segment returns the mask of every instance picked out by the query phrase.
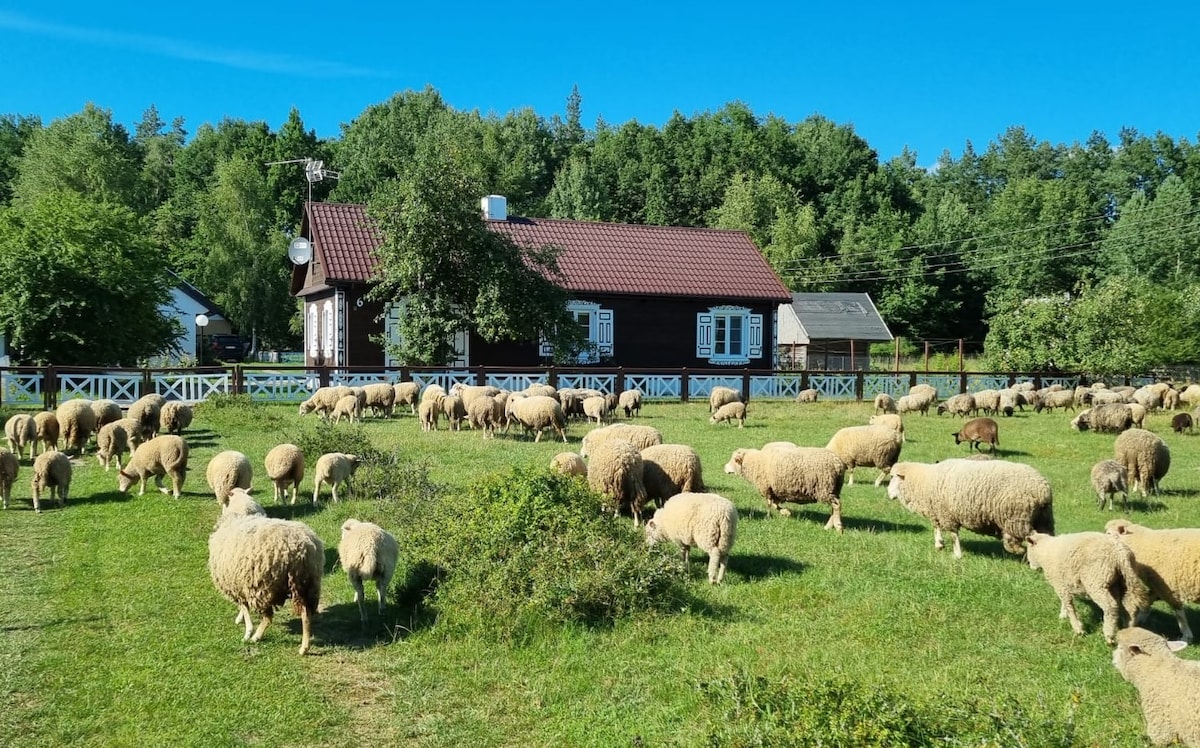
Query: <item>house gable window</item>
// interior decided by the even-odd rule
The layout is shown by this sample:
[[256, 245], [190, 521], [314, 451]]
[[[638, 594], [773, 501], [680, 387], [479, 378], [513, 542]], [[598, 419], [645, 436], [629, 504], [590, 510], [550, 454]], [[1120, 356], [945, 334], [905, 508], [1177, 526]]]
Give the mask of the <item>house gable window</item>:
[[748, 364], [751, 359], [763, 357], [763, 314], [751, 314], [750, 308], [733, 306], [718, 306], [697, 314], [697, 333], [696, 356], [713, 364], [722, 365]]
[[[574, 363], [587, 364], [599, 363], [602, 358], [611, 358], [613, 354], [613, 339], [614, 319], [612, 310], [602, 308], [596, 303], [572, 300], [568, 302], [567, 309], [581, 329], [588, 346], [576, 359]], [[549, 357], [554, 353], [548, 342], [543, 341], [540, 346], [540, 356]]]

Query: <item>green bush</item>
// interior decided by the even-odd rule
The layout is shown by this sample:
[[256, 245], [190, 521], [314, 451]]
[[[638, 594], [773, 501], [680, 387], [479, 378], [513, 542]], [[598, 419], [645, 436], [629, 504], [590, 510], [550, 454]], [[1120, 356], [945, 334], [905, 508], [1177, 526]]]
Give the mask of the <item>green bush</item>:
[[253, 401], [248, 394], [237, 394], [215, 393], [193, 407], [195, 422], [208, 429], [219, 432], [227, 432], [247, 427], [262, 431], [278, 431], [287, 421], [279, 412], [266, 404]]

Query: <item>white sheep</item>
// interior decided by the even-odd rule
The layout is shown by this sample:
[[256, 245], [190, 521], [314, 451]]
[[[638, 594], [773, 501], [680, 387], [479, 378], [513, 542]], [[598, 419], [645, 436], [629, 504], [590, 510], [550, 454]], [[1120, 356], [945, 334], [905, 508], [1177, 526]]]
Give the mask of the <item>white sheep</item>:
[[544, 396], [557, 399], [558, 393], [556, 388], [546, 383], [534, 383], [527, 386], [522, 392], [526, 397], [535, 396]]
[[1115, 460], [1110, 459], [1097, 462], [1092, 468], [1090, 474], [1091, 485], [1098, 498], [1098, 509], [1104, 509], [1107, 502], [1107, 509], [1113, 509], [1113, 497], [1117, 492], [1122, 495], [1124, 508], [1128, 510], [1128, 472], [1125, 466]]
[[1177, 742], [1192, 748], [1200, 747], [1200, 711], [1196, 706], [1197, 695], [1200, 691], [1200, 662], [1180, 659], [1175, 653], [1186, 646], [1185, 642], [1168, 641], [1162, 636], [1142, 628], [1134, 627], [1118, 632], [1112, 661], [1122, 677], [1137, 689], [1149, 740], [1155, 745], [1167, 745]]
[[710, 418], [709, 423], [712, 424], [737, 421], [738, 428], [743, 428], [745, 421], [747, 409], [745, 404], [740, 402], [732, 402], [722, 405], [714, 412]]
[[127, 409], [126, 417], [137, 420], [141, 425], [142, 437], [146, 439], [153, 438], [158, 432], [161, 409], [166, 402], [164, 397], [155, 393], [142, 396]]
[[[938, 402], [938, 394], [936, 388], [928, 384], [922, 383], [910, 387], [908, 395], [904, 396], [916, 401], [916, 410], [924, 415]], [[898, 412], [906, 412], [898, 407]]]
[[164, 474], [171, 477], [172, 487], [169, 492], [177, 499], [181, 497], [182, 486], [186, 476], [188, 460], [188, 446], [180, 436], [166, 434], [155, 437], [144, 442], [135, 449], [131, 458], [124, 468], [118, 471], [118, 487], [121, 492], [126, 492], [134, 482], [139, 482], [139, 495], [144, 495], [147, 478], [153, 476], [157, 487], [161, 493], [169, 493], [162, 483]]
[[11, 489], [19, 473], [19, 460], [15, 454], [0, 447], [0, 497], [3, 503], [3, 508], [7, 510], [11, 494]]
[[642, 406], [642, 400], [643, 396], [641, 391], [637, 389], [628, 389], [621, 392], [618, 398], [618, 407], [622, 408], [627, 418], [629, 418], [636, 414], [640, 415], [640, 410]]
[[[1131, 426], [1135, 428], [1144, 428], [1147, 411], [1145, 407], [1137, 403], [1127, 403], [1123, 405], [1130, 411], [1131, 417]], [[1179, 414], [1186, 417], [1186, 414]]]
[[130, 439], [127, 429], [133, 423], [135, 430], [140, 430], [140, 424], [132, 419], [120, 419], [120, 420], [106, 424], [100, 429], [97, 435], [97, 443], [96, 456], [99, 463], [108, 473], [114, 460], [118, 469], [122, 469], [121, 456], [131, 451]]
[[868, 425], [889, 427], [898, 432], [902, 442], [906, 441], [902, 416], [895, 413], [883, 413], [870, 416]]
[[390, 417], [394, 407], [397, 392], [391, 383], [384, 382], [364, 385], [365, 406], [369, 408], [375, 417]]
[[1000, 400], [1000, 391], [993, 389], [985, 389], [973, 394], [977, 410], [985, 415], [993, 416], [999, 415], [1001, 407]]
[[875, 397], [873, 403], [875, 411], [881, 414], [893, 414], [897, 412], [897, 407], [895, 399], [889, 393], [878, 393]]
[[9, 447], [19, 458], [23, 455], [26, 447], [28, 447], [29, 457], [33, 459], [35, 450], [37, 434], [37, 427], [33, 416], [25, 413], [20, 413], [9, 417], [5, 422], [4, 428]]
[[446, 395], [438, 395], [427, 398], [422, 398], [418, 406], [418, 417], [422, 431], [436, 431], [438, 428], [438, 424], [442, 409], [442, 401]]
[[823, 448], [791, 447], [779, 446], [769, 450], [739, 449], [734, 451], [724, 469], [726, 474], [737, 474], [751, 483], [765, 500], [769, 508], [777, 510], [781, 516], [790, 516], [790, 511], [780, 505], [785, 502], [801, 504], [820, 502], [830, 504], [831, 515], [824, 529], [835, 529], [841, 534], [842, 528], [840, 495], [846, 466], [833, 452]]
[[647, 497], [643, 479], [643, 461], [638, 449], [626, 441], [610, 440], [597, 447], [588, 462], [587, 479], [590, 488], [611, 501], [610, 507], [616, 517], [623, 506], [630, 506], [635, 528], [640, 525], [642, 511]]
[[718, 386], [711, 389], [709, 399], [710, 409], [710, 413], [716, 412], [721, 406], [731, 402], [739, 402], [743, 400], [740, 391], [728, 387]]
[[1106, 643], [1113, 644], [1117, 629], [1121, 627], [1123, 612], [1128, 625], [1132, 625], [1139, 614], [1149, 603], [1146, 589], [1133, 566], [1133, 555], [1128, 548], [1115, 538], [1102, 532], [1079, 532], [1055, 536], [1034, 532], [1027, 537], [1027, 560], [1033, 570], [1042, 570], [1046, 579], [1060, 599], [1060, 618], [1068, 619], [1075, 634], [1084, 634], [1084, 629], [1075, 607], [1074, 596], [1084, 596], [1100, 607], [1103, 615], [1103, 633]]
[[64, 449], [73, 449], [81, 456], [89, 438], [95, 430], [95, 415], [91, 408], [91, 400], [76, 398], [60, 404], [56, 410], [55, 415], [60, 427]]
[[510, 399], [511, 413], [516, 422], [522, 426], [524, 435], [535, 433], [534, 442], [539, 441], [543, 430], [552, 429], [557, 433], [563, 442], [567, 443], [565, 415], [558, 400], [545, 395], [535, 395], [518, 399], [514, 402]]
[[461, 397], [454, 394], [449, 394], [441, 400], [443, 413], [446, 417], [447, 421], [447, 426], [450, 431], [460, 431], [463, 423], [467, 416], [465, 405]]
[[55, 413], [48, 411], [43, 411], [34, 415], [37, 442], [41, 444], [42, 451], [57, 450], [60, 432], [59, 424]]
[[565, 475], [587, 477], [587, 464], [579, 454], [572, 452], [560, 452], [553, 457], [550, 463], [550, 467], [551, 471]]
[[1105, 531], [1116, 536], [1130, 548], [1134, 555], [1134, 567], [1150, 589], [1151, 602], [1158, 600], [1166, 601], [1175, 614], [1183, 640], [1191, 642], [1193, 638], [1184, 607], [1187, 602], [1200, 603], [1200, 529], [1180, 528], [1152, 530], [1124, 519], [1114, 519], [1106, 523]]
[[482, 397], [493, 397], [500, 394], [501, 390], [495, 386], [485, 385], [469, 385], [459, 382], [450, 387], [448, 394], [459, 397], [463, 404], [464, 408], [468, 407], [475, 399]]
[[420, 393], [420, 386], [417, 382], [406, 381], [393, 384], [394, 396], [393, 407], [401, 405], [408, 405], [410, 409], [410, 414], [415, 416], [416, 408]]
[[917, 412], [926, 415], [931, 403], [911, 395], [903, 395], [896, 402], [896, 412], [899, 414], [912, 413]]
[[640, 450], [643, 463], [643, 482], [648, 498], [657, 499], [661, 508], [663, 502], [676, 494], [702, 492], [704, 488], [701, 463], [699, 455], [692, 447], [682, 444], [660, 444], [650, 446]]
[[726, 498], [713, 493], [683, 492], [672, 497], [658, 509], [646, 525], [647, 543], [651, 545], [662, 540], [676, 542], [681, 546], [684, 568], [688, 568], [691, 547], [697, 546], [709, 556], [708, 579], [710, 584], [720, 584], [725, 574], [731, 549], [736, 538], [738, 514], [732, 502]]
[[298, 490], [305, 472], [305, 464], [303, 450], [294, 444], [286, 443], [273, 447], [267, 454], [264, 461], [267, 476], [272, 481], [274, 490], [274, 499], [277, 503], [281, 503], [286, 499], [289, 485], [291, 489], [291, 504], [295, 504]]
[[250, 516], [254, 515], [261, 516], [266, 516], [266, 511], [250, 494], [246, 489], [236, 487], [230, 492], [228, 500], [222, 507], [222, 515]]
[[504, 425], [504, 405], [494, 396], [482, 396], [474, 398], [466, 408], [467, 421], [472, 429], [481, 430], [484, 438], [494, 438], [495, 432]]
[[880, 471], [873, 485], [879, 486], [899, 457], [902, 445], [901, 433], [889, 427], [867, 425], [842, 428], [833, 435], [825, 448], [836, 454], [846, 467], [848, 485], [854, 485], [854, 470], [857, 466], [874, 467]]
[[185, 403], [178, 401], [168, 401], [161, 406], [159, 416], [159, 431], [171, 434], [179, 435], [192, 424], [194, 413], [192, 407]]
[[91, 407], [94, 417], [94, 428], [97, 431], [108, 423], [114, 422], [121, 419], [123, 415], [120, 405], [116, 402], [110, 399], [100, 399], [91, 401]]
[[814, 403], [818, 401], [818, 397], [819, 395], [818, 390], [811, 388], [807, 388], [799, 392], [796, 398], [796, 403]]
[[1056, 390], [1052, 391], [1042, 391], [1038, 402], [1035, 406], [1035, 412], [1039, 413], [1043, 410], [1053, 411], [1055, 408], [1075, 410], [1075, 398], [1073, 390]]
[[320, 456], [317, 461], [314, 474], [313, 506], [318, 504], [320, 490], [322, 483], [328, 483], [331, 488], [332, 499], [334, 503], [338, 502], [338, 485], [343, 484], [347, 493], [351, 490], [350, 481], [360, 464], [360, 459], [357, 455], [342, 453], [327, 453]]
[[[291, 597], [301, 619], [302, 639], [299, 651], [302, 656], [310, 650], [312, 620], [318, 611], [325, 559], [323, 541], [306, 525], [299, 522], [254, 515], [223, 514], [209, 540], [209, 570], [216, 589], [240, 609], [236, 621], [245, 625], [244, 640], [258, 642], [273, 619], [274, 610]], [[251, 613], [256, 613], [263, 618], [255, 631]]]
[[1107, 432], [1117, 433], [1127, 430], [1132, 426], [1133, 414], [1123, 403], [1113, 403], [1096, 405], [1079, 412], [1071, 422], [1071, 427], [1080, 431], [1085, 431], [1089, 429], [1102, 433]]
[[949, 413], [952, 415], [966, 417], [974, 414], [978, 409], [974, 395], [970, 393], [960, 393], [950, 397], [943, 402], [938, 404], [936, 408], [937, 414]]
[[357, 419], [357, 415], [359, 412], [359, 400], [356, 394], [351, 393], [342, 396], [337, 401], [331, 413], [331, 418], [334, 424], [339, 423], [344, 416], [350, 423], [354, 423]]
[[944, 549], [942, 531], [948, 531], [953, 535], [955, 559], [963, 557], [958, 531], [962, 528], [1002, 539], [1005, 550], [1015, 554], [1024, 553], [1022, 541], [1035, 531], [1054, 534], [1051, 485], [1037, 470], [1028, 465], [1001, 460], [948, 459], [935, 464], [900, 462], [892, 467], [892, 479], [888, 487], [888, 498], [897, 499], [908, 509], [929, 519], [934, 527], [935, 549]]
[[252, 484], [253, 472], [250, 460], [244, 453], [234, 450], [225, 450], [214, 456], [208, 463], [206, 469], [206, 480], [219, 503], [223, 505], [227, 503], [231, 491], [235, 488], [250, 489]]
[[341, 398], [351, 393], [348, 387], [332, 386], [320, 387], [307, 399], [299, 404], [299, 415], [303, 416], [311, 412], [316, 412], [323, 420], [328, 418]]
[[1114, 443], [1114, 459], [1126, 468], [1131, 492], [1139, 490], [1145, 498], [1148, 494], [1148, 489], [1158, 493], [1161, 480], [1168, 472], [1171, 460], [1169, 447], [1162, 439], [1152, 432], [1142, 429], [1130, 428], [1118, 436]]
[[662, 434], [658, 429], [649, 426], [633, 424], [616, 423], [603, 427], [594, 429], [585, 434], [580, 444], [580, 455], [586, 458], [589, 452], [608, 440], [616, 439], [628, 442], [639, 450], [657, 444], [663, 443]]
[[364, 580], [373, 580], [377, 591], [379, 614], [384, 612], [386, 593], [397, 566], [399, 553], [398, 544], [394, 536], [376, 524], [348, 518], [343, 524], [341, 537], [338, 547], [339, 560], [346, 572], [355, 591], [355, 600], [359, 608], [361, 621], [366, 622]]
[[40, 496], [41, 490], [49, 488], [51, 500], [57, 496], [59, 507], [65, 506], [65, 502], [68, 497], [72, 476], [72, 467], [69, 459], [66, 454], [57, 451], [40, 453], [34, 462], [31, 483], [32, 500], [35, 512], [40, 512]]
[[608, 413], [607, 401], [604, 396], [593, 396], [585, 398], [582, 402], [582, 406], [584, 417], [590, 421], [594, 420], [598, 424], [602, 423], [605, 417]]

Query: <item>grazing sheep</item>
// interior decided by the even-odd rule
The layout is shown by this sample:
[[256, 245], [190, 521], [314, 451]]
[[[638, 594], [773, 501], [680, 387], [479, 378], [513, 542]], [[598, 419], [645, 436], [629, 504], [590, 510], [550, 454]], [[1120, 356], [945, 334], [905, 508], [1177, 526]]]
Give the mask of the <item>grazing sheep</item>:
[[1019, 400], [1018, 393], [1010, 389], [1004, 389], [999, 392], [999, 411], [1006, 417], [1011, 417], [1019, 406]]
[[495, 432], [504, 425], [504, 407], [495, 396], [482, 396], [474, 398], [466, 407], [467, 422], [472, 429], [482, 430], [484, 438], [494, 438]]
[[974, 393], [974, 397], [977, 411], [990, 416], [1000, 415], [1001, 409], [1001, 396], [999, 391], [994, 389], [987, 389]]
[[1197, 693], [1200, 693], [1200, 662], [1180, 659], [1175, 653], [1186, 646], [1183, 642], [1167, 641], [1164, 637], [1142, 628], [1132, 627], [1119, 632], [1116, 637], [1117, 644], [1113, 654], [1113, 664], [1123, 677], [1137, 689], [1148, 736], [1153, 745], [1165, 745], [1177, 742], [1192, 748], [1200, 748], [1200, 711], [1196, 707]]
[[110, 399], [101, 399], [90, 402], [94, 417], [94, 427], [97, 431], [108, 423], [114, 422], [124, 417], [121, 408], [118, 403]]
[[1132, 395], [1132, 400], [1146, 408], [1147, 411], [1153, 411], [1162, 408], [1162, 390], [1152, 385], [1148, 385], [1136, 389]]
[[650, 446], [640, 450], [643, 464], [643, 482], [648, 498], [657, 500], [660, 508], [664, 501], [679, 493], [702, 492], [704, 488], [700, 458], [695, 449], [685, 444], [661, 444]]
[[385, 382], [365, 385], [363, 389], [365, 400], [365, 407], [369, 408], [375, 417], [391, 417], [396, 398], [396, 391], [392, 384]]
[[1200, 406], [1200, 384], [1192, 384], [1188, 385], [1184, 390], [1180, 392], [1178, 398], [1181, 403], [1191, 406]]
[[909, 395], [905, 395], [896, 400], [896, 412], [899, 414], [918, 412], [922, 415], [926, 415], [931, 403]]
[[1169, 447], [1161, 438], [1149, 431], [1131, 428], [1118, 436], [1114, 443], [1114, 459], [1126, 468], [1131, 492], [1140, 490], [1144, 498], [1148, 495], [1148, 489], [1158, 494], [1160, 481], [1168, 472], [1171, 460]]
[[965, 417], [974, 414], [978, 409], [976, 403], [975, 396], [970, 393], [961, 393], [952, 396], [943, 402], [937, 405], [936, 411], [939, 416], [947, 412], [952, 415]]
[[1016, 555], [1024, 552], [1022, 541], [1035, 531], [1052, 534], [1054, 529], [1051, 488], [1049, 482], [1032, 466], [1000, 460], [979, 461], [963, 459], [950, 459], [934, 464], [902, 462], [893, 466], [888, 491], [889, 498], [897, 499], [908, 509], [929, 519], [933, 525], [936, 550], [945, 548], [941, 533], [948, 530], [953, 535], [955, 559], [962, 557], [959, 530], [963, 528], [1002, 539], [1005, 550]]
[[1091, 469], [1090, 478], [1091, 484], [1098, 497], [1097, 509], [1104, 509], [1107, 502], [1107, 509], [1113, 509], [1113, 494], [1121, 493], [1123, 500], [1123, 508], [1128, 510], [1128, 472], [1125, 466], [1115, 460], [1110, 459], [1098, 462]]
[[588, 462], [587, 477], [589, 487], [612, 502], [610, 507], [615, 516], [619, 516], [622, 506], [629, 505], [636, 527], [640, 525], [642, 510], [647, 497], [643, 479], [643, 461], [639, 450], [627, 442], [619, 440], [610, 440], [597, 447]]
[[738, 428], [743, 428], [746, 416], [746, 405], [741, 402], [731, 402], [721, 406], [714, 412], [710, 418], [710, 424], [736, 421], [738, 424]]
[[36, 429], [36, 441], [42, 445], [42, 451], [57, 450], [60, 432], [59, 423], [54, 412], [44, 411], [33, 415]]
[[688, 570], [690, 550], [694, 546], [698, 547], [709, 556], [708, 579], [710, 584], [720, 584], [725, 574], [731, 549], [736, 538], [738, 514], [732, 502], [726, 498], [713, 493], [683, 492], [672, 497], [658, 509], [646, 525], [646, 536], [649, 546], [663, 540], [680, 543], [684, 568]]
[[332, 421], [336, 424], [340, 422], [344, 416], [350, 423], [354, 423], [357, 419], [357, 415], [359, 411], [359, 404], [358, 397], [352, 393], [343, 396], [338, 399], [331, 414]]
[[1137, 403], [1124, 403], [1125, 407], [1130, 411], [1131, 417], [1131, 426], [1137, 428], [1144, 428], [1144, 423], [1147, 412], [1143, 406]]
[[512, 417], [522, 426], [524, 436], [532, 432], [535, 434], [534, 442], [540, 441], [542, 431], [551, 428], [557, 433], [563, 442], [567, 443], [566, 430], [566, 418], [560, 403], [554, 398], [544, 395], [535, 395], [518, 399], [514, 402], [510, 399]]
[[781, 446], [770, 450], [740, 449], [734, 451], [724, 469], [726, 473], [739, 475], [751, 483], [765, 500], [769, 508], [777, 510], [781, 516], [790, 516], [790, 511], [780, 505], [785, 502], [801, 504], [820, 502], [830, 504], [831, 515], [824, 529], [835, 528], [840, 534], [842, 529], [840, 497], [846, 466], [834, 453], [826, 449], [802, 447], [790, 448]]
[[68, 496], [72, 475], [72, 467], [69, 458], [63, 452], [53, 451], [40, 454], [34, 462], [31, 483], [32, 500], [35, 512], [40, 512], [40, 498], [41, 490], [45, 488], [50, 489], [50, 499], [57, 497], [59, 506], [63, 507]]
[[1173, 432], [1178, 434], [1182, 433], [1186, 430], [1189, 434], [1193, 432], [1193, 421], [1192, 416], [1186, 413], [1178, 413], [1173, 416], [1171, 422], [1171, 427]]
[[1152, 530], [1124, 519], [1114, 519], [1105, 524], [1105, 532], [1116, 536], [1130, 548], [1134, 555], [1134, 568], [1150, 589], [1151, 602], [1162, 600], [1168, 603], [1176, 617], [1183, 640], [1191, 642], [1193, 638], [1184, 607], [1185, 603], [1200, 603], [1200, 529], [1182, 528]]
[[553, 457], [550, 463], [550, 470], [564, 475], [587, 477], [588, 467], [581, 456], [573, 452], [560, 452]]
[[722, 406], [731, 402], [741, 402], [742, 398], [741, 393], [737, 390], [728, 387], [718, 386], [711, 389], [709, 398], [710, 408], [710, 413], [716, 412]]
[[1027, 559], [1031, 569], [1043, 571], [1047, 581], [1059, 596], [1061, 604], [1059, 617], [1068, 619], [1074, 632], [1078, 635], [1085, 633], [1073, 602], [1076, 595], [1085, 596], [1098, 606], [1103, 614], [1103, 632], [1106, 643], [1113, 644], [1124, 613], [1128, 625], [1132, 625], [1142, 609], [1148, 605], [1147, 591], [1133, 566], [1133, 553], [1116, 538], [1101, 532], [1082, 532], [1053, 536], [1035, 532], [1028, 537]]
[[875, 411], [882, 414], [894, 414], [898, 411], [895, 399], [890, 394], [884, 393], [880, 393], [875, 396], [873, 403]]
[[140, 424], [132, 419], [121, 419], [115, 422], [109, 423], [102, 427], [97, 435], [97, 445], [96, 456], [99, 463], [108, 472], [114, 460], [119, 471], [122, 467], [121, 462], [121, 456], [130, 452], [132, 448], [128, 431], [129, 425], [133, 424], [134, 430], [140, 430]]
[[139, 496], [145, 493], [146, 479], [153, 476], [157, 487], [163, 494], [169, 491], [162, 484], [163, 475], [169, 475], [173, 484], [170, 492], [176, 499], [180, 499], [182, 486], [187, 473], [188, 448], [182, 437], [167, 434], [158, 436], [144, 442], [135, 449], [131, 458], [124, 468], [118, 471], [118, 487], [121, 492], [126, 492], [135, 481], [139, 483]]
[[439, 396], [428, 399], [422, 399], [418, 406], [418, 416], [422, 431], [436, 431], [441, 413], [443, 396]]
[[65, 402], [59, 405], [55, 413], [56, 419], [59, 423], [64, 449], [74, 449], [78, 454], [82, 455], [88, 439], [95, 430], [95, 415], [91, 408], [91, 401], [77, 398]]
[[344, 483], [347, 494], [351, 491], [350, 481], [360, 464], [360, 460], [356, 455], [341, 453], [325, 453], [319, 458], [316, 464], [314, 476], [313, 505], [318, 505], [320, 488], [323, 483], [327, 483], [331, 486], [332, 500], [334, 504], [338, 502], [337, 486]]
[[1123, 402], [1097, 405], [1082, 411], [1071, 421], [1071, 426], [1077, 430], [1084, 431], [1089, 429], [1099, 432], [1108, 432], [1117, 433], [1125, 431], [1132, 426], [1133, 415]]
[[618, 398], [618, 407], [622, 408], [627, 418], [629, 418], [636, 414], [640, 415], [640, 411], [642, 404], [642, 392], [637, 389], [628, 389], [621, 392]]
[[460, 431], [463, 423], [467, 416], [466, 408], [462, 398], [454, 394], [450, 394], [441, 399], [442, 407], [442, 413], [446, 416], [449, 431]]
[[[236, 621], [245, 624], [244, 640], [259, 641], [272, 620], [275, 609], [290, 597], [301, 619], [302, 639], [299, 651], [301, 655], [308, 653], [311, 642], [311, 624], [318, 610], [325, 561], [323, 543], [313, 530], [303, 523], [255, 515], [223, 514], [209, 540], [209, 570], [216, 590], [240, 609]], [[260, 615], [262, 620], [255, 631], [253, 626], [252, 613]]]
[[180, 436], [183, 431], [192, 424], [194, 413], [192, 407], [185, 403], [178, 401], [170, 401], [162, 405], [159, 415], [159, 431]]
[[8, 418], [5, 422], [5, 432], [9, 447], [19, 458], [23, 456], [26, 446], [28, 446], [29, 456], [33, 460], [36, 445], [37, 427], [33, 416], [25, 413], [19, 413]]
[[274, 500], [278, 503], [282, 503], [287, 496], [288, 487], [291, 487], [291, 504], [295, 504], [299, 487], [304, 475], [305, 469], [304, 454], [300, 447], [289, 443], [285, 443], [273, 447], [267, 454], [265, 458], [265, 467], [268, 478], [272, 481], [274, 490]]
[[580, 447], [580, 455], [586, 458], [590, 450], [607, 441], [613, 439], [627, 441], [639, 450], [654, 445], [663, 443], [662, 434], [658, 429], [649, 426], [619, 423], [615, 423], [604, 427], [594, 429], [583, 436]]
[[1165, 410], [1175, 410], [1179, 408], [1181, 403], [1179, 391], [1169, 388], [1162, 393], [1162, 408]]
[[847, 485], [854, 485], [854, 469], [859, 466], [876, 467], [880, 471], [873, 485], [879, 486], [897, 460], [902, 446], [901, 433], [889, 427], [867, 425], [842, 428], [833, 435], [825, 448], [834, 453], [846, 465]]
[[253, 470], [248, 456], [241, 452], [234, 450], [227, 450], [219, 453], [210, 460], [206, 468], [206, 480], [219, 503], [223, 505], [227, 503], [231, 491], [235, 488], [250, 489], [252, 484]]
[[[906, 396], [916, 401], [917, 405], [916, 409], [924, 415], [926, 415], [929, 408], [933, 407], [937, 404], [938, 398], [937, 390], [929, 384], [922, 383], [910, 387], [909, 392]], [[903, 410], [898, 410], [898, 412], [903, 412]]]
[[246, 489], [235, 487], [230, 493], [228, 502], [222, 506], [222, 515], [249, 516], [255, 515], [260, 516], [266, 516], [265, 510], [250, 494]]
[[952, 434], [956, 445], [965, 442], [970, 442], [969, 451], [981, 450], [979, 445], [987, 442], [990, 446], [990, 452], [995, 453], [998, 448], [998, 424], [992, 418], [982, 417], [967, 421], [959, 431]]
[[1035, 412], [1039, 413], [1043, 410], [1053, 411], [1055, 408], [1075, 410], [1075, 393], [1071, 390], [1054, 390], [1056, 391], [1041, 392], [1039, 400], [1034, 407]]
[[891, 428], [900, 434], [902, 442], [906, 440], [904, 433], [903, 419], [900, 415], [893, 413], [884, 413], [871, 416], [869, 420], [869, 425], [878, 426], [883, 426]]
[[410, 409], [410, 415], [416, 415], [416, 407], [420, 393], [420, 385], [415, 382], [407, 381], [405, 382], [398, 382], [393, 385], [394, 395], [393, 407], [401, 405], [408, 405]]
[[602, 423], [609, 411], [607, 398], [603, 396], [592, 396], [585, 398], [582, 402], [582, 407], [584, 416], [589, 422], [594, 420], [597, 425]]
[[802, 390], [798, 394], [796, 400], [797, 403], [814, 403], [818, 401], [818, 391], [815, 389], [810, 388]]
[[307, 399], [299, 404], [299, 415], [303, 416], [311, 412], [315, 412], [323, 419], [328, 419], [342, 397], [351, 394], [349, 388], [337, 386], [320, 387]]
[[550, 385], [545, 383], [535, 383], [527, 386], [522, 392], [526, 397], [539, 396], [550, 397], [557, 400], [558, 394], [557, 389]]
[[463, 404], [464, 408], [470, 405], [476, 399], [480, 397], [493, 397], [500, 394], [501, 390], [496, 387], [488, 385], [481, 385], [473, 386], [460, 383], [456, 383], [450, 389], [448, 394], [459, 397]]
[[142, 437], [146, 439], [153, 438], [158, 432], [161, 409], [166, 400], [160, 395], [154, 393], [141, 397], [130, 406], [125, 417], [137, 420], [141, 425]]
[[3, 503], [3, 508], [7, 510], [11, 494], [11, 488], [15, 481], [19, 471], [19, 461], [16, 454], [0, 447], [0, 497]]
[[343, 523], [341, 538], [338, 547], [339, 560], [346, 572], [355, 591], [355, 600], [359, 608], [361, 621], [366, 622], [364, 580], [373, 580], [377, 591], [379, 614], [384, 612], [386, 593], [397, 566], [399, 551], [395, 537], [374, 523], [361, 522], [356, 519], [348, 519]]

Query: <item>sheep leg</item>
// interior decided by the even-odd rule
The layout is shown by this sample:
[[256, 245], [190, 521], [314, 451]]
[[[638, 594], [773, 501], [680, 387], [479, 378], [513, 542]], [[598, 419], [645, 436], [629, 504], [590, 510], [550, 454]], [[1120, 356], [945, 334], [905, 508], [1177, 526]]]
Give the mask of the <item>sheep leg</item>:
[[710, 553], [708, 569], [708, 580], [710, 584], [718, 584], [722, 581], [726, 568], [728, 557], [715, 550]]
[[338, 484], [334, 481], [331, 485], [332, 502], [337, 504], [338, 500], [337, 489]]
[[252, 617], [249, 608], [242, 604], [239, 608], [239, 613], [237, 618], [235, 618], [235, 623], [244, 623], [244, 634], [243, 641], [250, 640], [253, 633], [253, 626]]
[[1107, 644], [1114, 645], [1116, 632], [1119, 626], [1121, 614], [1121, 603], [1108, 588], [1103, 588], [1088, 596], [1102, 609], [1103, 619], [1103, 633]]
[[881, 468], [879, 474], [874, 483], [874, 487], [879, 487], [884, 479], [888, 476], [888, 472], [886, 472]]
[[182, 474], [171, 474], [172, 488], [171, 493], [175, 499], [179, 499], [181, 496], [181, 490], [183, 478]]
[[1069, 620], [1072, 629], [1075, 634], [1080, 635], [1084, 633], [1083, 625], [1078, 616], [1074, 603], [1072, 594], [1068, 592], [1062, 592], [1060, 595], [1060, 609], [1059, 618]]
[[953, 546], [955, 559], [962, 559], [962, 552], [959, 533], [956, 529], [951, 532], [954, 541]]
[[146, 487], [146, 479], [144, 475], [139, 477], [139, 496], [144, 495]]
[[854, 467], [849, 467], [846, 472], [847, 478], [847, 486], [854, 486]]
[[314, 485], [312, 504], [315, 507], [319, 506], [318, 498], [320, 489], [321, 481], [317, 481]]
[[1180, 639], [1190, 644], [1193, 640], [1193, 634], [1188, 623], [1185, 610], [1182, 605], [1178, 605], [1173, 602], [1171, 604], [1180, 628]]
[[358, 575], [354, 575], [350, 580], [355, 592], [354, 597], [360, 613], [360, 621], [365, 623], [367, 619], [365, 611], [365, 595], [363, 581]]
[[378, 600], [378, 610], [381, 615], [384, 611], [387, 588], [387, 581], [381, 578], [376, 578], [375, 583]]
[[32, 499], [34, 508], [36, 513], [40, 513], [40, 502], [39, 498], [40, 490], [36, 488], [32, 492]]
[[[273, 609], [269, 609], [264, 612], [259, 625], [249, 640], [255, 642], [260, 641], [265, 631], [272, 622], [273, 614]], [[247, 623], [249, 626], [249, 616], [247, 616]]]
[[836, 497], [830, 500], [831, 510], [831, 515], [825, 526], [825, 529], [835, 528], [839, 535], [843, 533], [843, 529], [840, 503], [840, 499]]
[[161, 493], [165, 494], [170, 493], [168, 489], [164, 487], [163, 482], [163, 474], [158, 474], [154, 476], [154, 481], [156, 486]]
[[945, 545], [941, 530], [940, 528], [935, 526], [934, 529], [934, 549], [940, 551], [944, 549]]
[[308, 605], [300, 605], [300, 611], [302, 626], [302, 641], [299, 650], [299, 654], [304, 655], [309, 651], [311, 642], [311, 615]]

